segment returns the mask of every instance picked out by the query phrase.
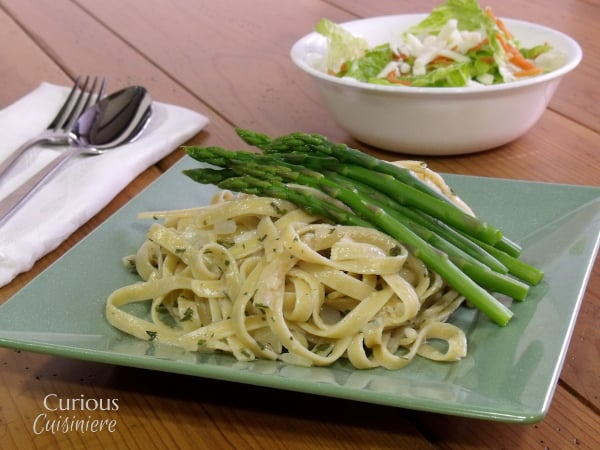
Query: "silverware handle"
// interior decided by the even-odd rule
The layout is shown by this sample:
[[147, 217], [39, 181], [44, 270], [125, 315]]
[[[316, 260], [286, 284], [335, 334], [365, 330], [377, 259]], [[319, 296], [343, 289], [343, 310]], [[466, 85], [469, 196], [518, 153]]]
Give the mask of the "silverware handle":
[[66, 162], [82, 150], [78, 147], [74, 147], [63, 152], [58, 157], [54, 159], [6, 197], [0, 201], [0, 226], [19, 209], [25, 201], [55, 173]]
[[45, 141], [45, 138], [35, 137], [27, 141], [20, 146], [6, 158], [0, 162], [0, 176], [11, 167], [18, 158], [27, 150], [37, 144]]

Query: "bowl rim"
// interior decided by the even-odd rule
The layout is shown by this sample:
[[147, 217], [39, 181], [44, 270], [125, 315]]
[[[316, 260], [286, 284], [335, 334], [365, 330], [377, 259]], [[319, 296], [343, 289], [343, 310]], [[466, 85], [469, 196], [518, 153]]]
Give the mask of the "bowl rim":
[[[533, 77], [515, 81], [490, 85], [454, 87], [415, 87], [399, 85], [392, 86], [367, 83], [347, 78], [339, 78], [321, 71], [313, 67], [304, 60], [301, 50], [307, 41], [322, 37], [317, 31], [310, 32], [299, 39], [291, 46], [290, 55], [293, 62], [302, 70], [312, 76], [330, 83], [349, 87], [360, 90], [391, 93], [414, 94], [423, 94], [432, 93], [444, 95], [461, 94], [480, 94], [520, 88], [550, 81], [561, 77], [574, 69], [580, 62], [583, 56], [582, 49], [578, 42], [568, 35], [556, 29], [524, 20], [502, 17], [501, 18], [510, 28], [511, 24], [532, 28], [553, 34], [567, 45], [570, 49], [568, 61], [562, 66], [548, 73]], [[371, 21], [413, 18], [417, 21], [427, 16], [427, 12], [410, 14], [383, 15], [363, 18], [339, 23], [342, 27]]]

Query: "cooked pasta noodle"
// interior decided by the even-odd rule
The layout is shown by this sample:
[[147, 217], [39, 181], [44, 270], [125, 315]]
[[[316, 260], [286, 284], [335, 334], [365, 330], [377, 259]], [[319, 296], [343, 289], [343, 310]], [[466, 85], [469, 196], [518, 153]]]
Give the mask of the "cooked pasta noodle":
[[[397, 241], [375, 229], [329, 224], [284, 200], [235, 194], [221, 190], [207, 207], [145, 214], [163, 220], [150, 225], [145, 242], [129, 260], [143, 281], [115, 290], [106, 302], [106, 317], [114, 327], [140, 339], [177, 346], [192, 351], [229, 353], [239, 360], [270, 359], [301, 365], [329, 365], [343, 357], [358, 369], [381, 367], [398, 369], [410, 363], [416, 355], [439, 361], [455, 361], [466, 355], [466, 339], [463, 330], [445, 321], [464, 299]], [[129, 305], [143, 302], [149, 305], [148, 315], [135, 314]]]

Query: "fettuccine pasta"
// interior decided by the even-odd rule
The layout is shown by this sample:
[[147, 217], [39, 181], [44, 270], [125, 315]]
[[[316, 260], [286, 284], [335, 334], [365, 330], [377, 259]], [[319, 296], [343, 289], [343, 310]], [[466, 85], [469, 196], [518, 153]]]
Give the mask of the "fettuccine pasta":
[[[374, 229], [327, 223], [286, 201], [220, 191], [209, 206], [182, 210], [147, 213], [160, 220], [150, 225], [145, 241], [134, 256], [126, 259], [135, 269], [143, 281], [115, 290], [106, 302], [106, 317], [113, 326], [137, 338], [200, 352], [227, 352], [242, 362], [259, 358], [309, 366], [327, 366], [344, 357], [357, 369], [380, 367], [398, 369], [410, 363], [416, 355], [438, 361], [456, 361], [466, 355], [466, 337], [461, 329], [446, 321], [464, 299], [396, 240]], [[149, 305], [146, 315], [135, 314], [131, 306], [140, 303]]]

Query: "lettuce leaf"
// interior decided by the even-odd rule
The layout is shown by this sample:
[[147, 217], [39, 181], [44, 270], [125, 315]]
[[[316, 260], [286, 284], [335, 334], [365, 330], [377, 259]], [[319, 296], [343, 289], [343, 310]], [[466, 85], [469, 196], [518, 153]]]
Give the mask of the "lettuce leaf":
[[[490, 66], [485, 69], [476, 59], [472, 60], [472, 76], [476, 77], [486, 73], [493, 75], [494, 79], [498, 80], [499, 68], [506, 64], [506, 55], [504, 49], [499, 41], [497, 36], [501, 31], [495, 21], [479, 4], [478, 0], [446, 0], [445, 2], [435, 7], [425, 19], [415, 26], [410, 28], [408, 32], [418, 35], [429, 34], [437, 34], [450, 19], [456, 19], [458, 23], [458, 30], [471, 31], [482, 30], [488, 38], [491, 55], [495, 61], [495, 67]], [[507, 36], [503, 37], [508, 40]]]
[[438, 34], [447, 22], [451, 19], [456, 19], [460, 30], [474, 31], [483, 27], [487, 30], [496, 28], [496, 24], [480, 6], [477, 0], [447, 0], [447, 1], [435, 7], [427, 17], [418, 24], [410, 28], [408, 32], [418, 35], [423, 34]]
[[361, 81], [366, 81], [377, 76], [393, 59], [393, 52], [390, 44], [383, 44], [365, 52], [364, 56], [362, 57], [346, 63], [346, 70], [338, 74], [338, 76], [349, 76]]
[[[404, 75], [397, 75], [396, 80], [384, 78], [377, 77], [394, 58], [394, 50], [389, 43], [370, 48], [367, 40], [355, 35], [328, 19], [323, 19], [316, 25], [316, 31], [327, 37], [329, 46], [327, 67], [329, 72], [341, 77], [346, 76], [365, 82], [380, 84], [393, 84], [397, 80], [413, 86], [452, 87], [466, 86], [472, 80], [487, 84], [492, 84], [511, 81], [514, 77], [511, 66], [512, 50], [520, 47], [518, 43], [509, 33], [505, 33], [504, 26], [487, 10], [480, 7], [478, 0], [446, 0], [435, 8], [421, 22], [406, 30], [406, 34], [410, 33], [420, 40], [431, 35], [437, 36], [452, 19], [456, 21], [457, 28], [461, 31], [481, 32], [487, 38], [481, 46], [476, 46], [466, 54], [470, 61], [426, 65], [428, 71], [424, 76]], [[545, 54], [551, 49], [546, 44], [527, 49], [520, 49], [525, 58], [532, 59], [541, 54]], [[412, 55], [406, 61], [409, 65], [413, 64]], [[548, 56], [549, 64], [556, 64]]]
[[547, 44], [538, 45], [530, 48], [520, 48], [519, 50], [522, 55], [526, 58], [532, 60], [538, 57], [538, 56], [551, 50], [553, 48]]
[[436, 87], [461, 87], [466, 85], [469, 81], [471, 77], [471, 63], [457, 63], [446, 67], [439, 68], [430, 72], [423, 76], [412, 79], [411, 86]]
[[315, 30], [316, 31], [327, 38], [328, 42], [327, 69], [334, 72], [338, 72], [342, 64], [347, 61], [361, 57], [369, 47], [367, 40], [361, 37], [354, 35], [342, 27], [328, 19], [324, 18], [317, 23]]
[[[461, 87], [466, 85], [469, 81], [471, 77], [471, 62], [457, 63], [433, 70], [424, 75], [416, 77], [409, 76], [405, 77], [398, 77], [399, 82], [403, 80], [409, 82], [411, 87]], [[386, 79], [378, 78], [370, 78], [368, 82], [375, 84], [390, 85], [394, 84]]]

